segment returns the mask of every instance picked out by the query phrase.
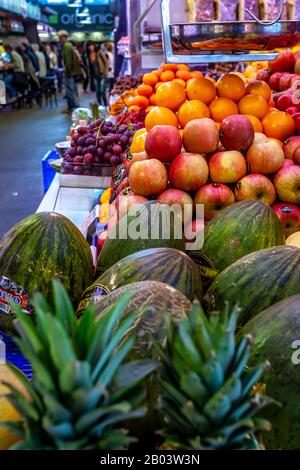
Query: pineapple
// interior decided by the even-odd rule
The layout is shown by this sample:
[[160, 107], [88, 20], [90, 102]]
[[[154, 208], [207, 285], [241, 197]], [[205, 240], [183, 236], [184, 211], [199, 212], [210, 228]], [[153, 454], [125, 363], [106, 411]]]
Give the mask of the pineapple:
[[125, 296], [102, 318], [96, 322], [93, 310], [88, 307], [78, 323], [71, 303], [59, 281], [54, 281], [53, 286], [54, 297], [53, 310], [40, 294], [36, 294], [33, 303], [36, 313], [34, 322], [18, 308], [15, 308], [18, 320], [15, 325], [21, 337], [15, 339], [22, 352], [31, 361], [33, 372], [33, 382], [29, 382], [18, 369], [12, 368], [17, 377], [24, 386], [30, 398], [28, 401], [13, 385], [6, 384], [10, 392], [6, 396], [22, 416], [22, 421], [18, 423], [10, 422], [5, 425], [20, 437], [20, 441], [12, 447], [15, 449], [125, 449], [133, 440], [122, 428], [122, 423], [128, 420], [143, 417], [147, 411], [142, 404], [146, 394], [139, 383], [157, 367], [153, 361], [135, 361], [124, 363], [134, 344], [134, 339], [128, 330], [134, 325], [135, 313], [122, 321], [122, 313], [129, 299]]
[[257, 412], [273, 400], [252, 390], [269, 364], [262, 364], [251, 369], [247, 367], [251, 349], [251, 337], [245, 335], [236, 343], [235, 334], [238, 312], [237, 307], [230, 313], [227, 307], [221, 314], [207, 318], [199, 304], [194, 304], [189, 318], [184, 318], [178, 323], [171, 322], [169, 326], [166, 347], [156, 346], [163, 365], [161, 376], [162, 393], [160, 399], [160, 407], [166, 426], [162, 433], [166, 440], [164, 447], [188, 450], [240, 449], [260, 448], [255, 435], [258, 431], [271, 429], [267, 421], [256, 416]]

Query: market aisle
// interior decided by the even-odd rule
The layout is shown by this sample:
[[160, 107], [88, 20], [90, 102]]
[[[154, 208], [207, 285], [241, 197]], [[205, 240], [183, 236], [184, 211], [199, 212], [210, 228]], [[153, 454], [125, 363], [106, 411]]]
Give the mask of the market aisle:
[[[0, 226], [0, 237], [19, 220], [36, 211], [43, 196], [43, 185], [41, 160], [47, 151], [54, 148], [54, 144], [61, 140], [65, 140], [70, 124], [70, 116], [60, 113], [64, 105], [63, 99], [59, 99], [58, 107], [38, 109], [13, 111], [0, 113], [0, 204], [1, 211]], [[91, 101], [91, 96], [85, 95], [81, 102], [86, 105]]]

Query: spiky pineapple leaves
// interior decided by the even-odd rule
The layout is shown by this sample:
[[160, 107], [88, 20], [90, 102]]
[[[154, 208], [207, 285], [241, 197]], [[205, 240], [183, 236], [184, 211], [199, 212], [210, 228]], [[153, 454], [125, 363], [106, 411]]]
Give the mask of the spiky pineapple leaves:
[[98, 322], [91, 307], [86, 310], [78, 323], [71, 302], [59, 281], [53, 281], [53, 309], [39, 293], [34, 298], [35, 322], [14, 305], [17, 316], [16, 327], [20, 337], [14, 338], [21, 351], [31, 363], [33, 372], [33, 379], [32, 383], [16, 369], [12, 368], [29, 395], [29, 399], [24, 397], [14, 386], [8, 385], [9, 392], [7, 397], [20, 413], [23, 419], [18, 423], [7, 423], [7, 427], [22, 438], [14, 448], [35, 449], [117, 449], [126, 448], [133, 440], [122, 428], [122, 423], [128, 420], [143, 417], [147, 411], [143, 403], [145, 395], [140, 382], [157, 368], [157, 364], [152, 361], [124, 362], [134, 345], [134, 337], [129, 331], [135, 320], [135, 312], [122, 320], [123, 311], [128, 302], [128, 296], [125, 296], [106, 314]]
[[273, 400], [256, 392], [254, 396], [249, 393], [265, 371], [267, 364], [258, 365], [250, 370], [247, 366], [251, 350], [251, 339], [245, 335], [236, 345], [235, 335], [238, 313], [237, 307], [230, 313], [227, 307], [220, 315], [206, 317], [200, 305], [195, 303], [188, 318], [183, 318], [179, 323], [169, 322], [167, 342], [164, 349], [156, 343], [156, 348], [163, 364], [161, 381], [162, 389], [160, 404], [161, 413], [165, 416], [166, 426], [162, 433], [171, 447], [189, 450], [220, 449], [249, 449], [258, 445], [255, 436], [259, 431], [269, 429], [269, 423], [256, 415], [259, 411]]

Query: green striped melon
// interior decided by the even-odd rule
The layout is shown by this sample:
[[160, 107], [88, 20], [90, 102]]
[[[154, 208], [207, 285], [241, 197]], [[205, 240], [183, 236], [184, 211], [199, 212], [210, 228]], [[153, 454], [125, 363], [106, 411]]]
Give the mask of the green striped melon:
[[101, 251], [98, 261], [97, 268], [98, 276], [120, 260], [133, 253], [146, 249], [163, 247], [174, 248], [183, 251], [185, 246], [181, 221], [175, 214], [169, 211], [169, 206], [160, 204], [158, 201], [151, 201], [130, 210], [128, 214], [123, 217], [116, 226], [115, 232], [110, 232]]
[[99, 298], [94, 305], [97, 320], [107, 313], [118, 301], [125, 293], [130, 297], [123, 314], [123, 318], [131, 313], [135, 312], [136, 318], [134, 329], [136, 336], [136, 342], [133, 349], [133, 359], [148, 358], [153, 355], [153, 340], [163, 342], [166, 336], [166, 321], [169, 315], [177, 319], [186, 314], [191, 310], [191, 303], [183, 294], [167, 284], [155, 281], [140, 281], [119, 288], [107, 295]]
[[[50, 302], [52, 298], [52, 289], [51, 280], [55, 278], [60, 279], [75, 306], [77, 306], [83, 291], [93, 280], [93, 265], [90, 247], [77, 227], [68, 219], [62, 215], [51, 212], [44, 212], [31, 215], [14, 226], [9, 231], [0, 242], [0, 274], [14, 281], [25, 290], [30, 298], [35, 290], [39, 290]], [[3, 313], [0, 317], [0, 328], [6, 329], [11, 323], [11, 318], [7, 318]]]
[[299, 396], [300, 384], [300, 347], [299, 343], [300, 337], [300, 294], [285, 299], [268, 308], [247, 323], [240, 331], [240, 335], [249, 334], [253, 337], [253, 344], [251, 362], [257, 364], [270, 360], [271, 368], [264, 375], [262, 380], [266, 387], [266, 394], [281, 403], [280, 407], [276, 406], [268, 407], [262, 410], [261, 414], [270, 421], [272, 426], [271, 430], [263, 435], [263, 441], [267, 449], [299, 450], [300, 446], [300, 422], [299, 418], [300, 408]]
[[260, 201], [254, 200], [248, 200], [235, 203], [221, 211], [219, 215], [210, 221], [205, 228], [204, 245], [200, 251], [190, 253], [200, 267], [200, 271], [204, 279], [208, 284], [215, 278], [218, 273], [237, 260], [250, 253], [273, 246], [284, 245], [285, 240], [279, 220], [277, 216], [269, 206]]
[[171, 248], [155, 248], [136, 252], [124, 258], [105, 271], [83, 294], [78, 311], [79, 315], [89, 303], [99, 296], [105, 295], [114, 290], [124, 285], [140, 281], [159, 281], [167, 284], [175, 288], [185, 295], [189, 300], [193, 301], [195, 297], [201, 300], [202, 296], [202, 288], [201, 279], [199, 273], [195, 264], [189, 256], [178, 250]]
[[290, 296], [300, 293], [300, 251], [297, 247], [289, 246], [279, 246], [258, 251], [245, 256], [228, 267], [219, 274], [209, 288], [204, 297], [205, 302], [209, 312], [215, 311], [219, 311], [224, 308], [225, 303], [228, 302], [231, 307], [238, 304], [241, 309], [239, 323], [242, 325], [265, 309], [277, 302]]

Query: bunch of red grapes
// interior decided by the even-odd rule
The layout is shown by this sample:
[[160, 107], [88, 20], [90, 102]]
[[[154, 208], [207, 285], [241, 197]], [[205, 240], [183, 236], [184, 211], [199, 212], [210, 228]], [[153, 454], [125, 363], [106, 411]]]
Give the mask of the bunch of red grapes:
[[102, 172], [101, 165], [110, 165], [115, 166], [122, 163], [124, 155], [128, 149], [131, 143], [133, 134], [139, 129], [144, 126], [144, 122], [132, 122], [126, 119], [126, 124], [120, 120], [116, 124], [107, 120], [100, 119], [86, 126], [79, 127], [72, 139], [71, 144], [71, 148], [65, 152], [62, 167], [62, 172], [66, 174], [77, 174], [97, 176], [101, 176]]

